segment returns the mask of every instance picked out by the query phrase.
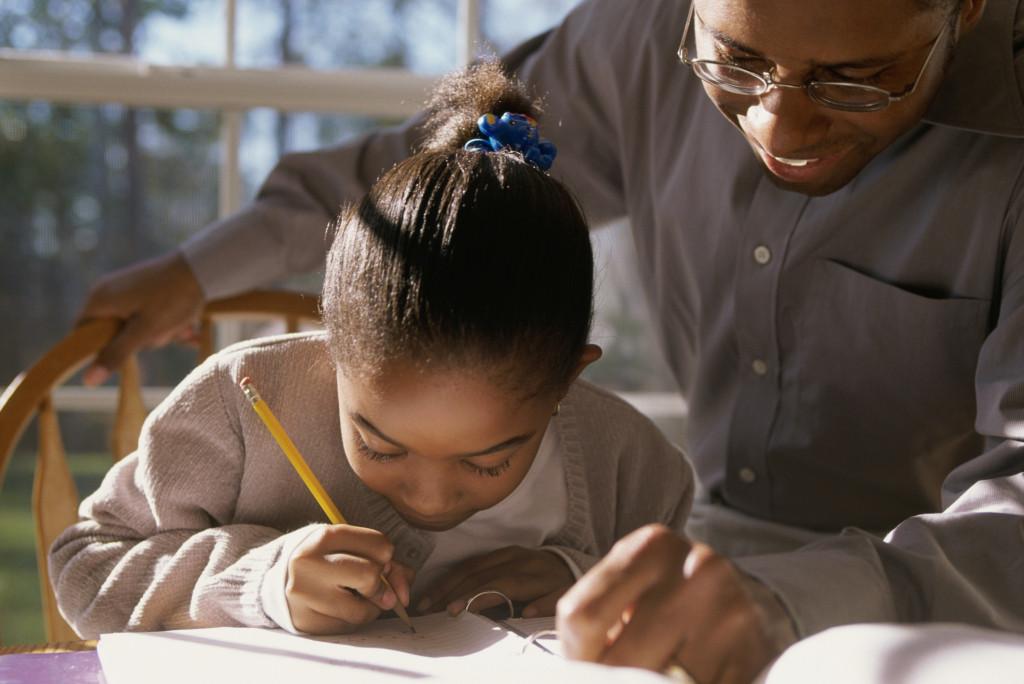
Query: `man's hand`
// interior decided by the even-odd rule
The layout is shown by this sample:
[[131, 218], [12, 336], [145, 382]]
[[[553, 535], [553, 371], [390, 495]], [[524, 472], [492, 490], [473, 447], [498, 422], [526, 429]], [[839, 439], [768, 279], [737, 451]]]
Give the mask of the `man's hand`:
[[[523, 611], [523, 617], [554, 616], [557, 601], [574, 582], [573, 573], [559, 556], [548, 551], [511, 546], [464, 561], [433, 586], [416, 606], [418, 612], [425, 613], [443, 609], [454, 615], [465, 610], [468, 599], [483, 590], [496, 590], [517, 602], [528, 602]], [[500, 597], [490, 594], [473, 601], [472, 608], [478, 611], [504, 603]]]
[[[337, 634], [351, 632], [359, 625], [374, 621], [382, 611], [393, 609], [397, 601], [408, 606], [410, 588], [414, 574], [412, 570], [391, 560], [395, 548], [383, 534], [375, 530], [347, 525], [328, 525], [313, 533], [296, 548], [288, 562], [288, 579], [285, 593], [293, 625], [299, 630], [311, 634]], [[394, 591], [389, 590], [380, 577], [386, 576]]]
[[795, 638], [787, 613], [769, 589], [738, 571], [732, 563], [703, 544], [692, 544], [660, 525], [649, 525], [625, 537], [558, 602], [557, 625], [561, 644], [569, 658], [662, 671], [673, 665], [681, 665], [699, 684], [747, 684]]
[[193, 336], [193, 326], [204, 303], [203, 292], [191, 269], [180, 252], [175, 251], [154, 259], [138, 263], [106, 275], [100, 279], [92, 289], [78, 319], [79, 324], [91, 319], [116, 318], [125, 322], [114, 337], [99, 353], [93, 364], [87, 369], [83, 379], [87, 385], [99, 385], [133, 353], [141, 348], [162, 346], [176, 339], [187, 340]]

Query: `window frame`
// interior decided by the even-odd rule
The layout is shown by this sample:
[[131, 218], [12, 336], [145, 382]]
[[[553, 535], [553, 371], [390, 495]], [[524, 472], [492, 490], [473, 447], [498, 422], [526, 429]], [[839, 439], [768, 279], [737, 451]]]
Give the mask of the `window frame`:
[[[248, 110], [262, 106], [285, 112], [321, 112], [399, 118], [413, 115], [437, 81], [435, 77], [419, 75], [406, 69], [377, 67], [318, 70], [293, 65], [269, 69], [239, 68], [236, 63], [237, 0], [223, 0], [223, 57], [221, 65], [158, 65], [130, 56], [0, 48], [0, 99], [23, 101], [41, 100], [69, 105], [116, 104], [133, 107], [206, 109], [221, 112], [218, 216], [222, 218], [236, 212], [242, 206], [242, 186], [239, 161], [243, 116]], [[458, 0], [455, 40], [459, 67], [474, 60], [480, 40], [481, 0]], [[114, 401], [112, 392], [61, 387], [53, 398], [56, 409], [77, 412], [106, 411]], [[651, 417], [677, 417], [686, 415], [686, 405], [679, 393], [641, 392], [620, 394]], [[215, 338], [223, 345], [239, 340], [241, 332], [236, 323], [219, 323]], [[172, 388], [154, 386], [144, 388], [147, 406], [155, 405]]]

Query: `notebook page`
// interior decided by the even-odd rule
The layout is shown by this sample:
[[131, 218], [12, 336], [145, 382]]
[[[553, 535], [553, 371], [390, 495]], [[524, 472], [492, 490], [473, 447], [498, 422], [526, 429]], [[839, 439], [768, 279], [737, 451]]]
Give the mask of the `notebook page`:
[[413, 655], [432, 658], [445, 658], [494, 653], [518, 653], [521, 649], [522, 639], [495, 622], [471, 613], [464, 613], [454, 618], [443, 612], [411, 618], [416, 630], [415, 635], [398, 619], [379, 620], [362, 628], [355, 634], [331, 637], [317, 637], [318, 641], [357, 647], [361, 649], [385, 649], [392, 653], [396, 651]]
[[99, 642], [99, 655], [108, 684], [207, 682], [222, 684], [228, 681], [244, 681], [248, 684], [313, 681], [334, 681], [341, 676], [361, 682], [391, 682], [432, 677], [457, 677], [488, 670], [496, 660], [514, 658], [520, 661], [552, 657], [536, 648], [521, 657], [523, 638], [487, 619], [467, 612], [454, 619], [443, 613], [413, 618], [418, 634], [413, 634], [397, 619], [378, 621], [351, 635], [313, 638], [293, 635], [278, 629], [217, 628], [146, 633], [105, 634]]
[[[555, 629], [555, 616], [550, 617], [528, 618], [514, 618], [503, 620], [502, 624], [515, 633], [525, 639], [538, 632]], [[549, 653], [560, 656], [564, 654], [556, 635], [547, 635], [539, 638], [533, 642]]]

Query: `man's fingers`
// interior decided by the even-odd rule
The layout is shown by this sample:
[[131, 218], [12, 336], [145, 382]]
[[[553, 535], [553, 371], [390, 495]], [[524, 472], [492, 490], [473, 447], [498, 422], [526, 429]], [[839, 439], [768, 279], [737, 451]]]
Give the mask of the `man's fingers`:
[[685, 635], [675, 659], [700, 682], [719, 684], [751, 681], [772, 657], [760, 615], [744, 586], [742, 577], [729, 560], [703, 545], [695, 545], [684, 564], [686, 577], [680, 591], [683, 607], [679, 609]]
[[702, 543], [695, 543], [692, 547], [684, 560], [683, 569], [683, 574], [684, 578], [688, 579], [694, 576], [697, 572], [702, 570], [705, 565], [710, 562], [716, 562], [721, 559], [712, 548]]
[[657, 671], [662, 671], [685, 640], [687, 630], [694, 622], [686, 611], [689, 594], [683, 581], [681, 568], [675, 581], [668, 580], [644, 594], [637, 602], [628, 622], [624, 624], [601, 658], [601, 662], [611, 665], [639, 667]]
[[689, 548], [689, 544], [663, 525], [649, 525], [628, 535], [614, 545], [607, 557], [585, 575], [559, 600], [557, 608], [557, 627], [567, 656], [575, 659], [597, 661], [605, 650], [608, 634], [621, 620], [623, 613], [644, 594], [666, 577], [681, 574], [684, 557]]
[[712, 684], [723, 684], [725, 675], [729, 676], [728, 681], [735, 682], [738, 672], [748, 672], [747, 678], [740, 680], [745, 683], [752, 680], [757, 672], [750, 672], [752, 659], [754, 655], [748, 648], [749, 644], [736, 639], [737, 635], [735, 616], [726, 616], [707, 625], [704, 630], [696, 629], [691, 631], [674, 659], [698, 682]]
[[200, 340], [200, 332], [197, 326], [190, 323], [183, 326], [174, 333], [174, 341], [180, 344], [187, 346], [198, 347]]
[[[125, 325], [109, 346], [102, 350], [94, 364], [95, 368], [115, 371], [131, 353], [141, 348], [165, 344], [170, 341], [197, 317], [203, 305], [204, 293], [190, 267], [180, 252], [172, 252], [159, 257], [136, 264], [104, 276], [91, 291], [76, 321], [76, 326], [93, 319], [114, 318], [126, 321]], [[97, 383], [104, 379], [102, 371], [90, 369], [87, 373], [86, 382]]]
[[90, 290], [85, 303], [76, 317], [74, 325], [77, 326], [92, 319], [105, 318], [126, 318], [137, 309], [136, 302], [126, 296], [110, 283], [116, 278], [116, 274], [111, 274], [101, 278]]
[[[111, 340], [98, 354], [90, 368], [83, 377], [83, 381], [88, 385], [104, 381], [112, 373], [117, 371], [132, 353], [145, 345], [151, 333], [147, 322], [138, 316], [132, 316], [126, 320], [124, 324]], [[101, 369], [107, 374], [105, 375], [97, 371], [91, 371], [93, 367]]]

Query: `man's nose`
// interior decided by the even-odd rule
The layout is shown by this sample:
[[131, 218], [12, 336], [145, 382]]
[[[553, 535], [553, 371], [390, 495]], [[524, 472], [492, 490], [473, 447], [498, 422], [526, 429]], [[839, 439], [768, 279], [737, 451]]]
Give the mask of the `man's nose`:
[[775, 155], [786, 156], [813, 147], [823, 137], [827, 124], [819, 106], [810, 99], [803, 88], [772, 87], [758, 98], [757, 103], [748, 108], [747, 117], [751, 132], [765, 150]]

